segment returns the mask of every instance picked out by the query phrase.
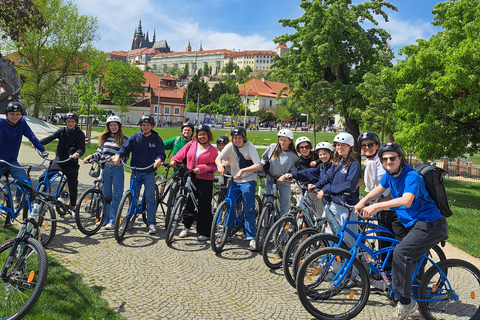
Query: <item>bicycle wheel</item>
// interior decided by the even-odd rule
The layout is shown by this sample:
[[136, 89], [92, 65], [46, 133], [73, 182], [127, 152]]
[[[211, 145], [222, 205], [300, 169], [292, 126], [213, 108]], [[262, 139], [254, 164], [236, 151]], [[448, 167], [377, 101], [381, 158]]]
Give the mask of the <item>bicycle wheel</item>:
[[[55, 210], [45, 202], [42, 202], [37, 214], [38, 227], [33, 237], [41, 243], [43, 247], [48, 246], [53, 240], [55, 236], [56, 232], [57, 224]], [[29, 214], [28, 210], [22, 214], [24, 220], [28, 218]]]
[[297, 231], [292, 235], [285, 246], [283, 253], [282, 261], [283, 261], [282, 265], [284, 274], [288, 282], [295, 288], [295, 275], [292, 271], [292, 265], [293, 257], [299, 247], [307, 238], [320, 232], [314, 228], [306, 228]]
[[309, 255], [302, 264], [299, 269], [296, 281], [296, 286], [298, 295], [302, 304], [307, 311], [316, 318], [324, 320], [339, 319], [352, 319], [361, 312], [368, 300], [370, 291], [368, 274], [362, 264], [358, 259], [354, 259], [352, 267], [346, 271], [346, 264], [352, 257], [351, 253], [346, 250], [338, 248], [325, 248], [316, 251]]
[[216, 209], [221, 202], [225, 199], [225, 195], [224, 193], [220, 191], [217, 191], [213, 194], [212, 199], [211, 205], [212, 207], [212, 213], [214, 214], [216, 210]]
[[168, 246], [173, 240], [174, 235], [179, 223], [182, 221], [183, 217], [183, 213], [185, 205], [187, 199], [185, 195], [179, 195], [176, 200], [175, 203], [169, 222], [166, 232], [166, 234], [165, 241]]
[[0, 306], [0, 319], [20, 319], [34, 306], [43, 290], [47, 276], [48, 268], [45, 250], [39, 242], [32, 238], [28, 238], [18, 244], [12, 260], [7, 263], [7, 258], [13, 246], [15, 239], [11, 239], [0, 245], [0, 266], [4, 267], [6, 272], [6, 276], [0, 288], [0, 298], [2, 302]]
[[[296, 250], [293, 256], [291, 263], [291, 268], [289, 271], [292, 278], [287, 280], [293, 280], [293, 283], [289, 282], [292, 286], [296, 287], [296, 278], [300, 267], [303, 262], [308, 255], [313, 252], [319, 249], [333, 247], [337, 247], [340, 238], [336, 235], [323, 233], [318, 233], [310, 236], [306, 239], [300, 245]], [[341, 248], [349, 250], [348, 246], [344, 243], [342, 243]]]
[[133, 196], [131, 191], [127, 191], [123, 196], [120, 202], [117, 213], [115, 221], [114, 232], [114, 236], [117, 241], [121, 241], [123, 239], [126, 232], [127, 231], [130, 218], [129, 214], [130, 208], [135, 203], [132, 203], [132, 198]]
[[266, 234], [275, 221], [274, 222], [275, 211], [273, 204], [269, 201], [264, 207], [261, 214], [256, 227], [255, 250], [256, 251], [262, 250]]
[[104, 197], [100, 190], [96, 189], [89, 189], [84, 192], [81, 196], [77, 203], [76, 208], [76, 213], [75, 218], [78, 229], [83, 233], [88, 236], [95, 234], [101, 228], [105, 221], [106, 214], [105, 210], [106, 206]]
[[[440, 262], [436, 265], [429, 268], [422, 278], [418, 291], [418, 298], [428, 300], [425, 302], [419, 302], [419, 309], [421, 313], [427, 320], [440, 319], [480, 319], [480, 287], [480, 270], [472, 264], [466, 261], [458, 259], [449, 259]], [[448, 283], [442, 274], [441, 276], [440, 270], [447, 275]]]
[[255, 195], [255, 207], [256, 217], [257, 219], [260, 215], [262, 211], [263, 207], [262, 199], [257, 195]]
[[[65, 199], [66, 199], [65, 204], [69, 204], [70, 198], [69, 199], [70, 194], [68, 189], [67, 180], [65, 179], [62, 180], [59, 190], [60, 192], [59, 197]], [[56, 205], [56, 210], [59, 215], [62, 216], [67, 215], [65, 214], [69, 213], [66, 209], [65, 211], [65, 207], [58, 205]]]
[[171, 186], [169, 192], [165, 210], [166, 214], [165, 219], [165, 229], [167, 229], [172, 210], [175, 203], [175, 200], [177, 196], [178, 190], [180, 186], [179, 182], [174, 180], [171, 184]]
[[216, 252], [221, 252], [227, 240], [229, 233], [229, 228], [228, 224], [230, 211], [230, 201], [223, 201], [218, 207], [214, 216], [212, 223], [210, 238], [212, 250]]
[[295, 218], [290, 215], [285, 215], [277, 221], [273, 225], [268, 232], [265, 239], [262, 252], [263, 260], [266, 266], [272, 269], [276, 269], [280, 268], [282, 264], [283, 252], [287, 243], [290, 238], [296, 231]]
[[161, 198], [165, 188], [165, 179], [164, 177], [159, 175], [159, 176], [156, 177], [155, 182], [155, 191], [156, 207], [158, 210], [158, 207], [161, 201]]

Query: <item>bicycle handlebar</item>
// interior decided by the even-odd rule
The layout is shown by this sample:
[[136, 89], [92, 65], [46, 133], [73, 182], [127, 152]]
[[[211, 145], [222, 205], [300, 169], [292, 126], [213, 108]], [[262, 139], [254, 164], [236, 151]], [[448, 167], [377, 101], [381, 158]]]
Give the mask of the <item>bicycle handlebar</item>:
[[126, 167], [133, 170], [145, 170], [149, 169], [154, 166], [154, 163], [153, 163], [150, 165], [146, 167], [141, 168], [137, 167], [132, 167], [126, 164], [123, 160], [122, 158], [121, 160], [122, 164]]
[[8, 162], [9, 161], [1, 160], [0, 161], [2, 163], [4, 163], [12, 167], [19, 169], [28, 169], [33, 167], [37, 167], [43, 165], [44, 163], [47, 159], [45, 158], [43, 158], [43, 161], [41, 163], [33, 165], [25, 166], [17, 166]]
[[71, 154], [67, 159], [63, 160], [50, 159], [46, 158], [45, 157], [45, 161], [48, 161], [56, 163], [65, 163], [73, 159], [73, 157]]

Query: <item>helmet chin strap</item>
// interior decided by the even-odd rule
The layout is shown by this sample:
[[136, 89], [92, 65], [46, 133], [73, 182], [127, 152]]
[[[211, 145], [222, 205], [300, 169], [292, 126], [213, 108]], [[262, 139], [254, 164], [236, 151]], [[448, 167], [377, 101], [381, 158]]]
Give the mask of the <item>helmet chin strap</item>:
[[383, 167], [387, 173], [394, 177], [396, 176], [402, 171], [404, 163], [404, 159], [402, 158], [400, 165], [397, 171], [393, 172], [393, 173], [386, 169], [385, 167], [386, 166], [382, 164]]
[[374, 158], [378, 153], [378, 149], [372, 156], [366, 156], [366, 158], [370, 160]]

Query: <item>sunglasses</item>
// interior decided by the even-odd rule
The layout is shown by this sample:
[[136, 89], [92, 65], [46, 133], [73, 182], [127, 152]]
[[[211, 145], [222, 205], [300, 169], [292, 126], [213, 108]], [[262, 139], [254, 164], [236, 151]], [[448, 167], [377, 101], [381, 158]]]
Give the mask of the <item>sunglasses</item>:
[[399, 157], [397, 156], [393, 156], [395, 157], [385, 157], [381, 158], [382, 163], [386, 163], [389, 159], [392, 162], [397, 161], [395, 160]]
[[307, 149], [311, 149], [311, 147], [307, 145], [308, 146], [299, 146], [298, 149], [300, 150]]
[[365, 149], [373, 147], [375, 144], [376, 143], [367, 143], [365, 144], [361, 144], [361, 149]]

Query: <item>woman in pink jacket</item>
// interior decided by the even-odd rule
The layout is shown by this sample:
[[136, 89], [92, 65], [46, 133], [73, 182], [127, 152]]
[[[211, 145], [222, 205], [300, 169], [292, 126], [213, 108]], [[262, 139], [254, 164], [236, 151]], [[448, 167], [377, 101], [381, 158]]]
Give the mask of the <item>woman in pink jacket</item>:
[[194, 208], [191, 198], [186, 207], [188, 214], [184, 215], [183, 222], [185, 229], [179, 234], [182, 238], [187, 237], [190, 233], [190, 228], [194, 220], [197, 220], [197, 225], [198, 241], [205, 241], [210, 239], [210, 233], [212, 221], [211, 203], [212, 195], [214, 174], [217, 169], [215, 162], [217, 155], [217, 149], [209, 143], [214, 140], [209, 125], [201, 125], [197, 128], [193, 139], [182, 148], [177, 153], [171, 160], [170, 166], [174, 167], [186, 159], [186, 163], [188, 170], [193, 170], [192, 182], [195, 186], [197, 191], [196, 195], [198, 202], [198, 215], [195, 216]]

